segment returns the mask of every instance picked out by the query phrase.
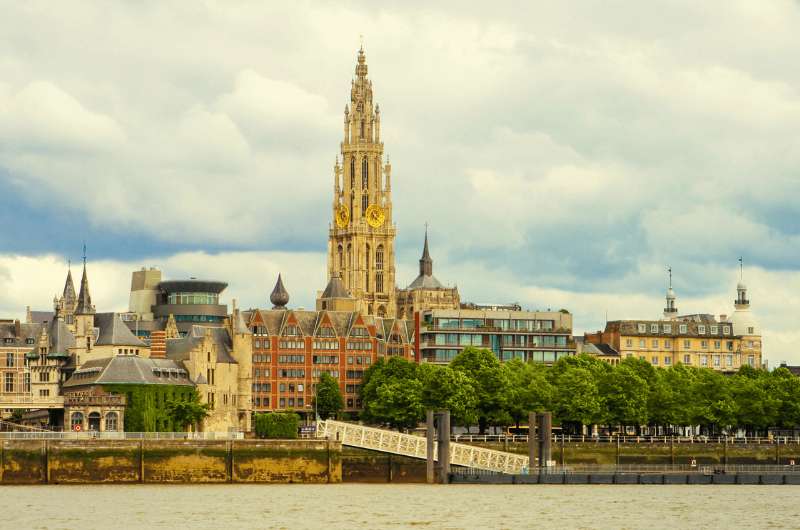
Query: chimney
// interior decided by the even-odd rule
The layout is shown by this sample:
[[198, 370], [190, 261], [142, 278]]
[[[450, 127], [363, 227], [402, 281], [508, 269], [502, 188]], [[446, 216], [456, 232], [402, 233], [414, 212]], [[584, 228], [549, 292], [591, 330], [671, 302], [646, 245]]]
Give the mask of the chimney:
[[21, 335], [21, 324], [19, 319], [14, 320], [15, 331], [15, 335], [18, 339]]
[[160, 359], [166, 358], [166, 331], [151, 331], [151, 351], [150, 356], [151, 358]]

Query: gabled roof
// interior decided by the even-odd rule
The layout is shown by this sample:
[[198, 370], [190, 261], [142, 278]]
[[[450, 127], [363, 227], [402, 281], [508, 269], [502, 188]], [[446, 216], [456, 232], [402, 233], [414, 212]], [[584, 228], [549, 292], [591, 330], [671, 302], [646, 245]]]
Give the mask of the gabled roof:
[[192, 382], [188, 377], [188, 372], [181, 364], [169, 359], [152, 359], [131, 355], [118, 355], [111, 357], [87, 361], [78, 369], [71, 376], [63, 385], [66, 388], [97, 384], [147, 384], [191, 386]]
[[130, 330], [122, 321], [117, 313], [97, 313], [94, 318], [95, 327], [99, 330], [95, 344], [101, 346], [105, 345], [118, 346], [129, 346], [146, 347], [146, 344], [134, 335]]
[[411, 290], [418, 289], [440, 289], [445, 288], [443, 284], [431, 274], [432, 275], [424, 275], [420, 274], [408, 287], [407, 289]]
[[167, 358], [175, 360], [184, 360], [189, 359], [191, 351], [195, 350], [203, 341], [206, 334], [209, 333], [212, 340], [216, 345], [217, 357], [217, 361], [236, 365], [236, 361], [231, 355], [233, 345], [227, 329], [219, 327], [207, 327], [194, 325], [190, 330], [185, 337], [166, 340], [166, 354]]

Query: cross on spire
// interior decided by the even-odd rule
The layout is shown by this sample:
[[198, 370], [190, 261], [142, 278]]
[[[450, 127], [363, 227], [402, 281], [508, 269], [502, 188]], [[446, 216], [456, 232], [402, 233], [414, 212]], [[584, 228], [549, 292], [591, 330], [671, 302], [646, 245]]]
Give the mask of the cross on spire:
[[671, 266], [668, 266], [669, 282], [669, 288], [672, 288], [672, 270]]

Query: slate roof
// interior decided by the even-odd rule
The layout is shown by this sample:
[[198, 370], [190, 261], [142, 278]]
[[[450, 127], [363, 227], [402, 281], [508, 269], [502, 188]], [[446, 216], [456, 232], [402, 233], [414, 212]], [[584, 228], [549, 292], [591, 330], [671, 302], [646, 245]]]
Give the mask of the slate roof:
[[31, 322], [34, 323], [40, 324], [43, 322], [52, 322], [55, 318], [55, 313], [52, 311], [30, 311], [31, 318]]
[[112, 357], [87, 361], [63, 384], [64, 388], [68, 388], [99, 384], [147, 384], [193, 386], [186, 370], [181, 364], [170, 359], [153, 359], [130, 355], [117, 355]]
[[419, 289], [439, 289], [444, 288], [444, 285], [437, 279], [432, 275], [425, 275], [421, 274], [406, 288], [410, 290]]
[[345, 287], [341, 279], [338, 275], [333, 275], [330, 279], [321, 297], [322, 299], [339, 298], [351, 298], [351, 296]]
[[127, 346], [146, 347], [145, 343], [135, 336], [121, 319], [117, 313], [97, 313], [94, 318], [94, 322], [95, 326], [98, 330], [98, 335], [95, 344], [99, 346], [107, 345], [120, 346]]
[[177, 360], [187, 360], [190, 356], [190, 352], [194, 350], [202, 341], [208, 331], [216, 346], [217, 356], [218, 362], [236, 364], [235, 359], [231, 356], [232, 346], [232, 342], [227, 329], [220, 327], [207, 327], [194, 325], [186, 336], [173, 339], [166, 339], [166, 355], [168, 359]]

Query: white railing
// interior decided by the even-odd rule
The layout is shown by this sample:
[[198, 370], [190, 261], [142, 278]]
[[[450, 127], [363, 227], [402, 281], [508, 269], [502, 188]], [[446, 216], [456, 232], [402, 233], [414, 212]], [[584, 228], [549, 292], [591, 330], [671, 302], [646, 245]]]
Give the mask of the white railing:
[[44, 431], [40, 432], [0, 432], [0, 439], [31, 439], [54, 440], [85, 440], [89, 439], [110, 440], [217, 440], [223, 441], [244, 439], [244, 433], [240, 432], [141, 432], [83, 431], [79, 432], [71, 431], [51, 432]]
[[[345, 445], [422, 459], [427, 459], [426, 438], [420, 436], [331, 420], [317, 422], [317, 437], [337, 440]], [[529, 460], [527, 456], [456, 443], [450, 443], [450, 464], [455, 465], [516, 475], [529, 466]], [[436, 459], [436, 449], [434, 449], [434, 459]]]

